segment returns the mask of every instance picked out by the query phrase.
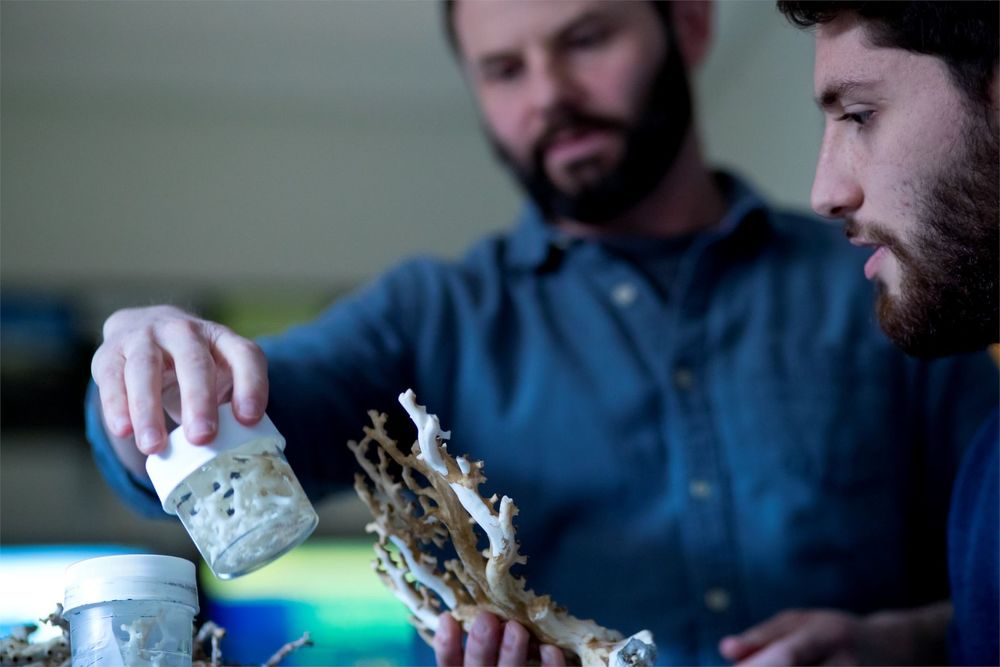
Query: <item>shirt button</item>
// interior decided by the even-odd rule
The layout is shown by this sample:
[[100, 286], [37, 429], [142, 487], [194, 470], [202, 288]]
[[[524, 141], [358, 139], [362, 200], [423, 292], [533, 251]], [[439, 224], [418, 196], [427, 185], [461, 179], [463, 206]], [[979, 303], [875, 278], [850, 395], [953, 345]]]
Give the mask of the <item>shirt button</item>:
[[623, 307], [631, 305], [637, 299], [637, 290], [634, 285], [624, 282], [615, 286], [611, 292], [611, 298], [616, 304]]
[[711, 497], [712, 493], [712, 488], [711, 484], [703, 480], [692, 480], [689, 484], [689, 493], [691, 497], [700, 500], [705, 500]]
[[694, 384], [694, 374], [689, 368], [681, 366], [676, 368], [673, 373], [673, 382], [677, 388], [685, 391], [691, 389]]
[[719, 588], [713, 588], [706, 591], [704, 597], [705, 604], [708, 609], [714, 612], [721, 613], [729, 609], [731, 602], [729, 594], [725, 589]]

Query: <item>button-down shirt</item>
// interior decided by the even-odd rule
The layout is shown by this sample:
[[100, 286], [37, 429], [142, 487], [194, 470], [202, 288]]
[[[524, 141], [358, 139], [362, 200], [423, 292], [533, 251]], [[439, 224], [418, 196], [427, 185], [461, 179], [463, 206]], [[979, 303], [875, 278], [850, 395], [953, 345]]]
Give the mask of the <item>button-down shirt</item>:
[[[309, 492], [317, 498], [344, 486], [356, 469], [344, 441], [359, 438], [369, 408], [388, 411], [397, 433], [409, 442], [414, 432], [395, 402], [408, 386], [452, 434], [449, 451], [483, 460], [488, 481], [482, 491], [510, 496], [521, 510], [515, 520], [528, 588], [550, 595], [574, 614], [629, 633], [653, 629], [662, 663], [721, 663], [717, 641], [786, 607], [822, 606], [864, 611], [930, 602], [947, 596], [944, 529], [950, 485], [961, 446], [997, 401], [996, 371], [984, 354], [923, 363], [903, 356], [879, 332], [872, 312], [872, 289], [862, 275], [863, 253], [845, 242], [838, 228], [773, 209], [737, 180], [719, 177], [729, 201], [728, 213], [714, 228], [693, 238], [637, 245], [634, 239], [567, 239], [529, 208], [513, 231], [483, 240], [458, 262], [416, 257], [329, 308], [316, 321], [264, 341], [272, 387], [268, 413], [288, 440], [286, 454]], [[157, 507], [114, 464], [101, 434], [91, 429], [106, 474], [137, 503]]]

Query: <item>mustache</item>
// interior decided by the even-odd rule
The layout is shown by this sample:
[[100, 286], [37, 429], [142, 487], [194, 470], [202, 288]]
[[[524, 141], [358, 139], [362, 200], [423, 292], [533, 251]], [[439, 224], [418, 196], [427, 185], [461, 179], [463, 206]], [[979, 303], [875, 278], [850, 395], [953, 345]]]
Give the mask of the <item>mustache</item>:
[[907, 261], [912, 254], [899, 239], [878, 223], [874, 222], [862, 224], [855, 218], [849, 217], [844, 219], [844, 234], [849, 239], [862, 238], [867, 242], [887, 247], [900, 261]]
[[609, 131], [624, 134], [628, 132], [628, 125], [620, 119], [583, 112], [573, 107], [563, 106], [550, 113], [542, 132], [536, 140], [532, 152], [537, 164], [543, 154], [556, 140], [560, 135], [568, 131]]

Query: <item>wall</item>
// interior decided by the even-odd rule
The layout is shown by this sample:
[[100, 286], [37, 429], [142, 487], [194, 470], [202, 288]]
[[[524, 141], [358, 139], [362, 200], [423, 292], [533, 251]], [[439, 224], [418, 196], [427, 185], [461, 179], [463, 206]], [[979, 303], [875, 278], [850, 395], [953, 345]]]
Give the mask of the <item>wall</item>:
[[[281, 280], [339, 285], [366, 278], [402, 256], [423, 250], [455, 255], [481, 234], [507, 225], [519, 201], [505, 174], [495, 167], [478, 131], [476, 114], [439, 33], [437, 2], [27, 2], [6, 0], [2, 5], [2, 275], [6, 285], [74, 285], [117, 281], [184, 281], [214, 285]], [[748, 174], [768, 194], [797, 205], [806, 203], [820, 119], [810, 100], [811, 38], [790, 28], [768, 2], [723, 2], [718, 5], [718, 41], [698, 83], [704, 140], [711, 158]]]
[[[480, 235], [506, 226], [518, 208], [518, 195], [486, 150], [472, 103], [439, 33], [437, 2], [84, 2], [4, 0], [0, 5], [0, 272], [4, 299], [3, 409], [0, 541], [139, 540], [162, 551], [191, 549], [181, 530], [134, 518], [109, 494], [90, 463], [81, 435], [79, 400], [102, 319], [115, 307], [167, 299], [244, 324], [236, 328], [247, 335], [318, 308], [321, 301], [415, 251], [456, 255]], [[707, 152], [715, 162], [736, 168], [778, 201], [806, 204], [821, 121], [811, 102], [811, 38], [788, 27], [768, 2], [721, 2], [717, 8], [717, 43], [697, 82], [700, 118]], [[59, 327], [49, 340], [30, 327], [15, 342], [9, 311], [13, 298], [26, 293], [56, 299], [49, 311], [74, 314], [81, 338], [59, 357]], [[324, 507], [322, 530], [328, 534], [358, 529], [365, 518], [355, 505]], [[245, 311], [273, 313], [267, 322], [248, 322]], [[80, 517], [81, 499], [91, 499], [92, 518]]]

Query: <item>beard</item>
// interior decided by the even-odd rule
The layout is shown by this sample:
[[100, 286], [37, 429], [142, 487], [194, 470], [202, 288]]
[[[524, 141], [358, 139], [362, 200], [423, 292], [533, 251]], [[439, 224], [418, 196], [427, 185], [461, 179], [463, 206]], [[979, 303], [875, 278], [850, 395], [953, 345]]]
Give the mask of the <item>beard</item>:
[[[998, 200], [999, 162], [997, 129], [988, 119], [969, 114], [963, 148], [943, 167], [934, 181], [925, 183], [918, 201], [916, 231], [911, 242], [905, 244], [883, 230], [867, 232], [872, 240], [887, 247], [900, 262], [901, 278], [899, 296], [890, 295], [880, 283], [876, 311], [881, 327], [890, 339], [911, 356], [929, 358], [984, 349], [1000, 338], [998, 293], [1000, 276], [1000, 204]], [[847, 231], [849, 235], [858, 227], [851, 219]]]
[[[672, 34], [668, 34], [669, 47], [653, 79], [638, 117], [631, 123], [615, 118], [587, 113], [565, 103], [549, 112], [545, 129], [532, 148], [530, 164], [523, 164], [507, 151], [492, 134], [488, 133], [495, 152], [547, 219], [563, 218], [589, 224], [602, 225], [622, 216], [652, 192], [673, 165], [691, 123], [692, 114], [690, 88], [682, 58]], [[623, 140], [624, 150], [618, 162], [597, 176], [586, 180], [572, 192], [564, 191], [552, 181], [545, 170], [545, 156], [554, 139], [563, 132], [585, 132], [595, 130], [617, 134]], [[603, 168], [587, 159], [569, 168], [580, 176]]]

